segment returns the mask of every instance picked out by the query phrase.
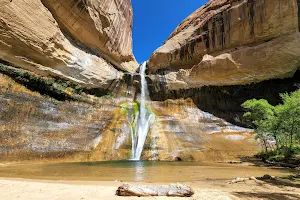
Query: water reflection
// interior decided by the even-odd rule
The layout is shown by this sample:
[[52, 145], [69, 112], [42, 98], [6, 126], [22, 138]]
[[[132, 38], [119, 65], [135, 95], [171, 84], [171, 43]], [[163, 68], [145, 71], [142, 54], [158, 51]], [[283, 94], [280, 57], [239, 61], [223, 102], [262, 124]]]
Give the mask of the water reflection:
[[138, 181], [144, 181], [145, 179], [145, 167], [143, 162], [137, 161], [136, 160], [134, 167], [134, 181], [140, 182]]

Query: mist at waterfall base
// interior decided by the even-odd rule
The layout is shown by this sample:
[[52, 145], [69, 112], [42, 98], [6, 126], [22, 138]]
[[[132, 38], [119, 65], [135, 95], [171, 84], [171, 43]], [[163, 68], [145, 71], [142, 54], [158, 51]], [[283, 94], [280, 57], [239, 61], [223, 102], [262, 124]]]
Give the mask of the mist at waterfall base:
[[150, 125], [154, 117], [153, 113], [147, 109], [146, 102], [146, 100], [149, 100], [149, 94], [147, 82], [145, 77], [145, 73], [147, 65], [147, 62], [145, 62], [140, 66], [140, 70], [139, 72], [141, 79], [141, 90], [140, 101], [138, 118], [136, 132], [132, 132], [132, 160], [140, 160], [141, 156], [147, 136], [149, 131]]

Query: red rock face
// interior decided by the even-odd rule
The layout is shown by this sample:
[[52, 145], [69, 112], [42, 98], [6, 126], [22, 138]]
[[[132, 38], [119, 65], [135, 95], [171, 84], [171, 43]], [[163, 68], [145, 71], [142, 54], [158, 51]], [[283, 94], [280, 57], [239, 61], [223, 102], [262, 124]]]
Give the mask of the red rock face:
[[169, 74], [166, 78], [169, 83], [169, 87], [173, 89], [184, 88], [197, 87], [205, 85], [228, 85], [249, 83], [279, 77], [291, 76], [299, 66], [300, 46], [298, 0], [285, 1], [261, 0], [250, 0], [246, 1], [238, 0], [212, 0], [197, 10], [184, 20], [175, 30], [164, 44], [153, 53], [149, 61], [149, 69], [153, 73], [167, 69], [175, 72]]

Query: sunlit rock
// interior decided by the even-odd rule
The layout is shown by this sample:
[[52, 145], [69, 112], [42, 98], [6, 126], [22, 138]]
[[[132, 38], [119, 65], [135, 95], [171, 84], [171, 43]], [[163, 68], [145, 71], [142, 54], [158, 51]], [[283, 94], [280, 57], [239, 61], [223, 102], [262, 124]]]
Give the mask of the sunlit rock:
[[43, 75], [49, 74], [68, 79], [83, 85], [95, 86], [106, 88], [110, 86], [114, 80], [118, 80], [122, 79], [123, 74], [117, 70], [121, 69], [127, 71], [133, 71], [138, 66], [132, 54], [131, 29], [132, 17], [131, 4], [129, 0], [120, 2], [102, 1], [50, 1], [46, 0], [38, 1], [29, 0], [19, 1], [10, 1], [6, 0], [0, 4], [0, 58], [18, 66]]
[[246, 84], [270, 79], [291, 77], [300, 65], [300, 32], [299, 34], [300, 21], [298, 12], [299, 4], [298, 0], [282, 1], [265, 0], [247, 1], [235, 0], [231, 1], [227, 0], [211, 0], [186, 18], [174, 31], [163, 45], [154, 52], [149, 60], [149, 69], [151, 73], [164, 74], [165, 85], [168, 89], [173, 90], [195, 88], [207, 85], [220, 86], [229, 85]]
[[44, 5], [49, 9], [55, 19], [58, 23], [60, 27], [66, 34], [80, 42], [83, 47], [94, 49], [101, 53], [99, 56], [101, 56], [118, 67], [126, 71], [134, 72], [138, 66], [132, 53], [132, 23], [133, 17], [132, 8], [130, 0], [123, 1], [119, 0], [113, 2], [109, 0], [90, 0], [86, 1], [80, 0], [58, 0], [54, 1], [50, 0], [41, 0]]
[[156, 115], [156, 119], [151, 128], [144, 149], [142, 158], [152, 160], [194, 161], [216, 161], [238, 159], [239, 155], [249, 156], [255, 153], [259, 149], [258, 145], [254, 140], [252, 134], [252, 130], [236, 126], [229, 123], [206, 112], [204, 112], [198, 109], [191, 100], [168, 100], [164, 102], [153, 102], [149, 103], [152, 110]]
[[[125, 159], [132, 150], [128, 147], [125, 153], [119, 155], [118, 149], [123, 149], [125, 144], [130, 143], [130, 128], [127, 124], [126, 116], [121, 115], [118, 111], [121, 99], [108, 99], [104, 98], [95, 100], [91, 99], [91, 103], [77, 102], [69, 102], [59, 101], [45, 97], [36, 92], [31, 91], [4, 75], [0, 75], [0, 139], [1, 137], [0, 158], [3, 160], [28, 160], [47, 159], [81, 161], [94, 160]], [[99, 147], [102, 153], [99, 153]]]
[[[137, 127], [138, 104], [124, 98], [97, 98], [90, 103], [78, 102], [63, 102], [48, 98], [27, 89], [6, 76], [0, 75], [0, 135], [1, 141], [0, 156], [2, 160], [24, 160], [50, 159], [66, 161], [93, 161], [116, 160], [126, 160], [132, 158], [132, 135]], [[245, 156], [254, 154], [258, 148], [258, 144], [252, 139], [251, 130], [235, 126], [221, 119], [200, 110], [189, 100], [169, 100], [162, 102], [154, 102], [146, 101], [146, 107], [155, 114], [155, 119], [151, 124], [141, 156], [142, 160], [193, 161], [225, 161], [237, 159], [241, 155]]]

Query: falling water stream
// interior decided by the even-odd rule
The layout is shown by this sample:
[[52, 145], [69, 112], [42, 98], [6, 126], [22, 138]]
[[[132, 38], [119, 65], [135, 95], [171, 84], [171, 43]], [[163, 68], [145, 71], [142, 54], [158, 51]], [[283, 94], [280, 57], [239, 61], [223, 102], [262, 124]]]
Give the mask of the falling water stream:
[[140, 160], [141, 156], [144, 146], [149, 130], [151, 122], [154, 118], [154, 114], [147, 108], [146, 104], [146, 100], [150, 99], [149, 98], [149, 95], [147, 83], [145, 76], [146, 67], [148, 62], [144, 62], [140, 67], [140, 71], [139, 72], [141, 79], [141, 92], [140, 99], [139, 112], [137, 124], [136, 131], [135, 133], [132, 133], [132, 159], [135, 160]]

